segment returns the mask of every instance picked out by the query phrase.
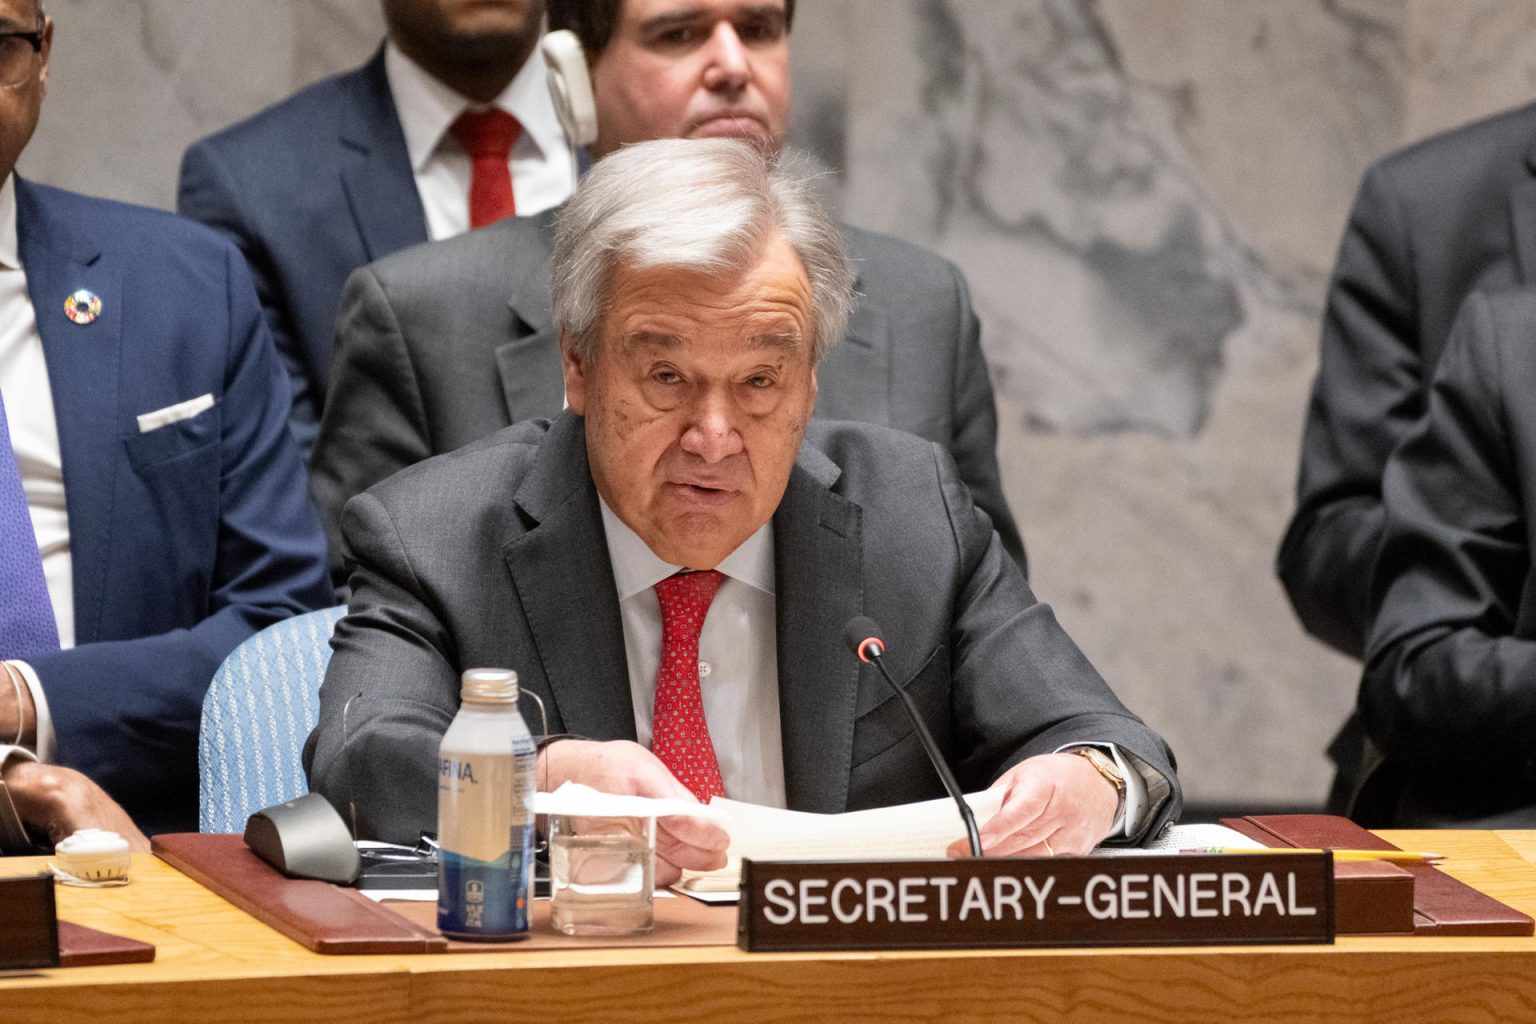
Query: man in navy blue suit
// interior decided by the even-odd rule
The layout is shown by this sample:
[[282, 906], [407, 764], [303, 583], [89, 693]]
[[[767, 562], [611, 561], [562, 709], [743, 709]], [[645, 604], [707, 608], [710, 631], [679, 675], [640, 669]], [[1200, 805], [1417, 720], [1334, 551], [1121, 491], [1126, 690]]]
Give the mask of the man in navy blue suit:
[[213, 227], [234, 240], [249, 261], [277, 348], [293, 385], [293, 429], [306, 454], [313, 443], [326, 395], [338, 303], [347, 277], [355, 268], [414, 244], [445, 238], [509, 213], [533, 214], [562, 202], [575, 186], [575, 167], [548, 95], [544, 62], [536, 45], [544, 12], [544, 0], [381, 0], [389, 38], [364, 67], [324, 81], [189, 148], [182, 164], [177, 211]]
[[170, 215], [77, 195], [19, 180], [13, 166], [36, 126], [46, 84], [53, 27], [36, 0], [0, 0], [0, 580], [0, 818], [58, 839], [80, 827], [110, 827], [142, 844], [142, 832], [197, 828], [197, 727], [203, 695], [217, 666], [238, 642], [280, 618], [329, 604], [323, 537], [309, 503], [301, 457], [286, 427], [289, 399], [247, 268], [237, 249], [213, 232]]

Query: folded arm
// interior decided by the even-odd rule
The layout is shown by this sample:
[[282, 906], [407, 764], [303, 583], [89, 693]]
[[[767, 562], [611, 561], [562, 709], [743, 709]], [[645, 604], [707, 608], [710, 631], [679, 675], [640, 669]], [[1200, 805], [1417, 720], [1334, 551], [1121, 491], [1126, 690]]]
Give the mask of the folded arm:
[[[1529, 372], [1505, 364], [1499, 319], [1486, 297], [1475, 295], [1463, 306], [1440, 364], [1425, 419], [1394, 454], [1385, 474], [1387, 531], [1374, 580], [1378, 601], [1359, 706], [1368, 730], [1393, 761], [1426, 772], [1496, 776], [1518, 770], [1536, 782], [1530, 751], [1531, 730], [1536, 727], [1536, 646], [1525, 605], [1530, 572], [1529, 515], [1519, 487], [1526, 472], [1515, 445], [1530, 432], [1511, 405], [1527, 400]], [[1525, 331], [1508, 338], [1510, 353], [1528, 341]], [[1531, 322], [1534, 307], [1512, 326]]]

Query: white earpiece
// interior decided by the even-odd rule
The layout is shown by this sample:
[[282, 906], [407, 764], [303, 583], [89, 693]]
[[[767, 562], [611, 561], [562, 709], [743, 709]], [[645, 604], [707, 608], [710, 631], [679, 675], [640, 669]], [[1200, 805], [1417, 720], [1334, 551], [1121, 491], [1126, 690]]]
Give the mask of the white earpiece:
[[568, 30], [558, 30], [546, 34], [540, 44], [546, 61], [548, 86], [557, 115], [572, 146], [587, 146], [595, 142], [597, 137], [597, 116], [590, 79], [583, 50], [575, 34]]

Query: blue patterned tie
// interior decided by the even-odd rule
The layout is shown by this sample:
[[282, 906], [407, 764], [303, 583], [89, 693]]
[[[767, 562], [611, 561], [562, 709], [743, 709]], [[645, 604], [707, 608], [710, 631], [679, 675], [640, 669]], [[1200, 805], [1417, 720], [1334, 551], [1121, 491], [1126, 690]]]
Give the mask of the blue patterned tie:
[[59, 649], [56, 625], [46, 586], [38, 547], [21, 481], [18, 463], [12, 447], [3, 398], [0, 396], [0, 659], [22, 658]]

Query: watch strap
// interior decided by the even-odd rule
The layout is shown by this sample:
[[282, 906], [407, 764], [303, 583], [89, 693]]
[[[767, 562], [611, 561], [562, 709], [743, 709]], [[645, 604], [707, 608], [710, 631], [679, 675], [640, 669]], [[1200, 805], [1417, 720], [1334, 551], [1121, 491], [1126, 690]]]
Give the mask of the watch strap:
[[1119, 822], [1125, 810], [1127, 789], [1127, 781], [1114, 760], [1102, 751], [1093, 747], [1082, 746], [1074, 748], [1069, 752], [1087, 760], [1104, 779], [1114, 786], [1117, 796], [1117, 805], [1112, 821]]

